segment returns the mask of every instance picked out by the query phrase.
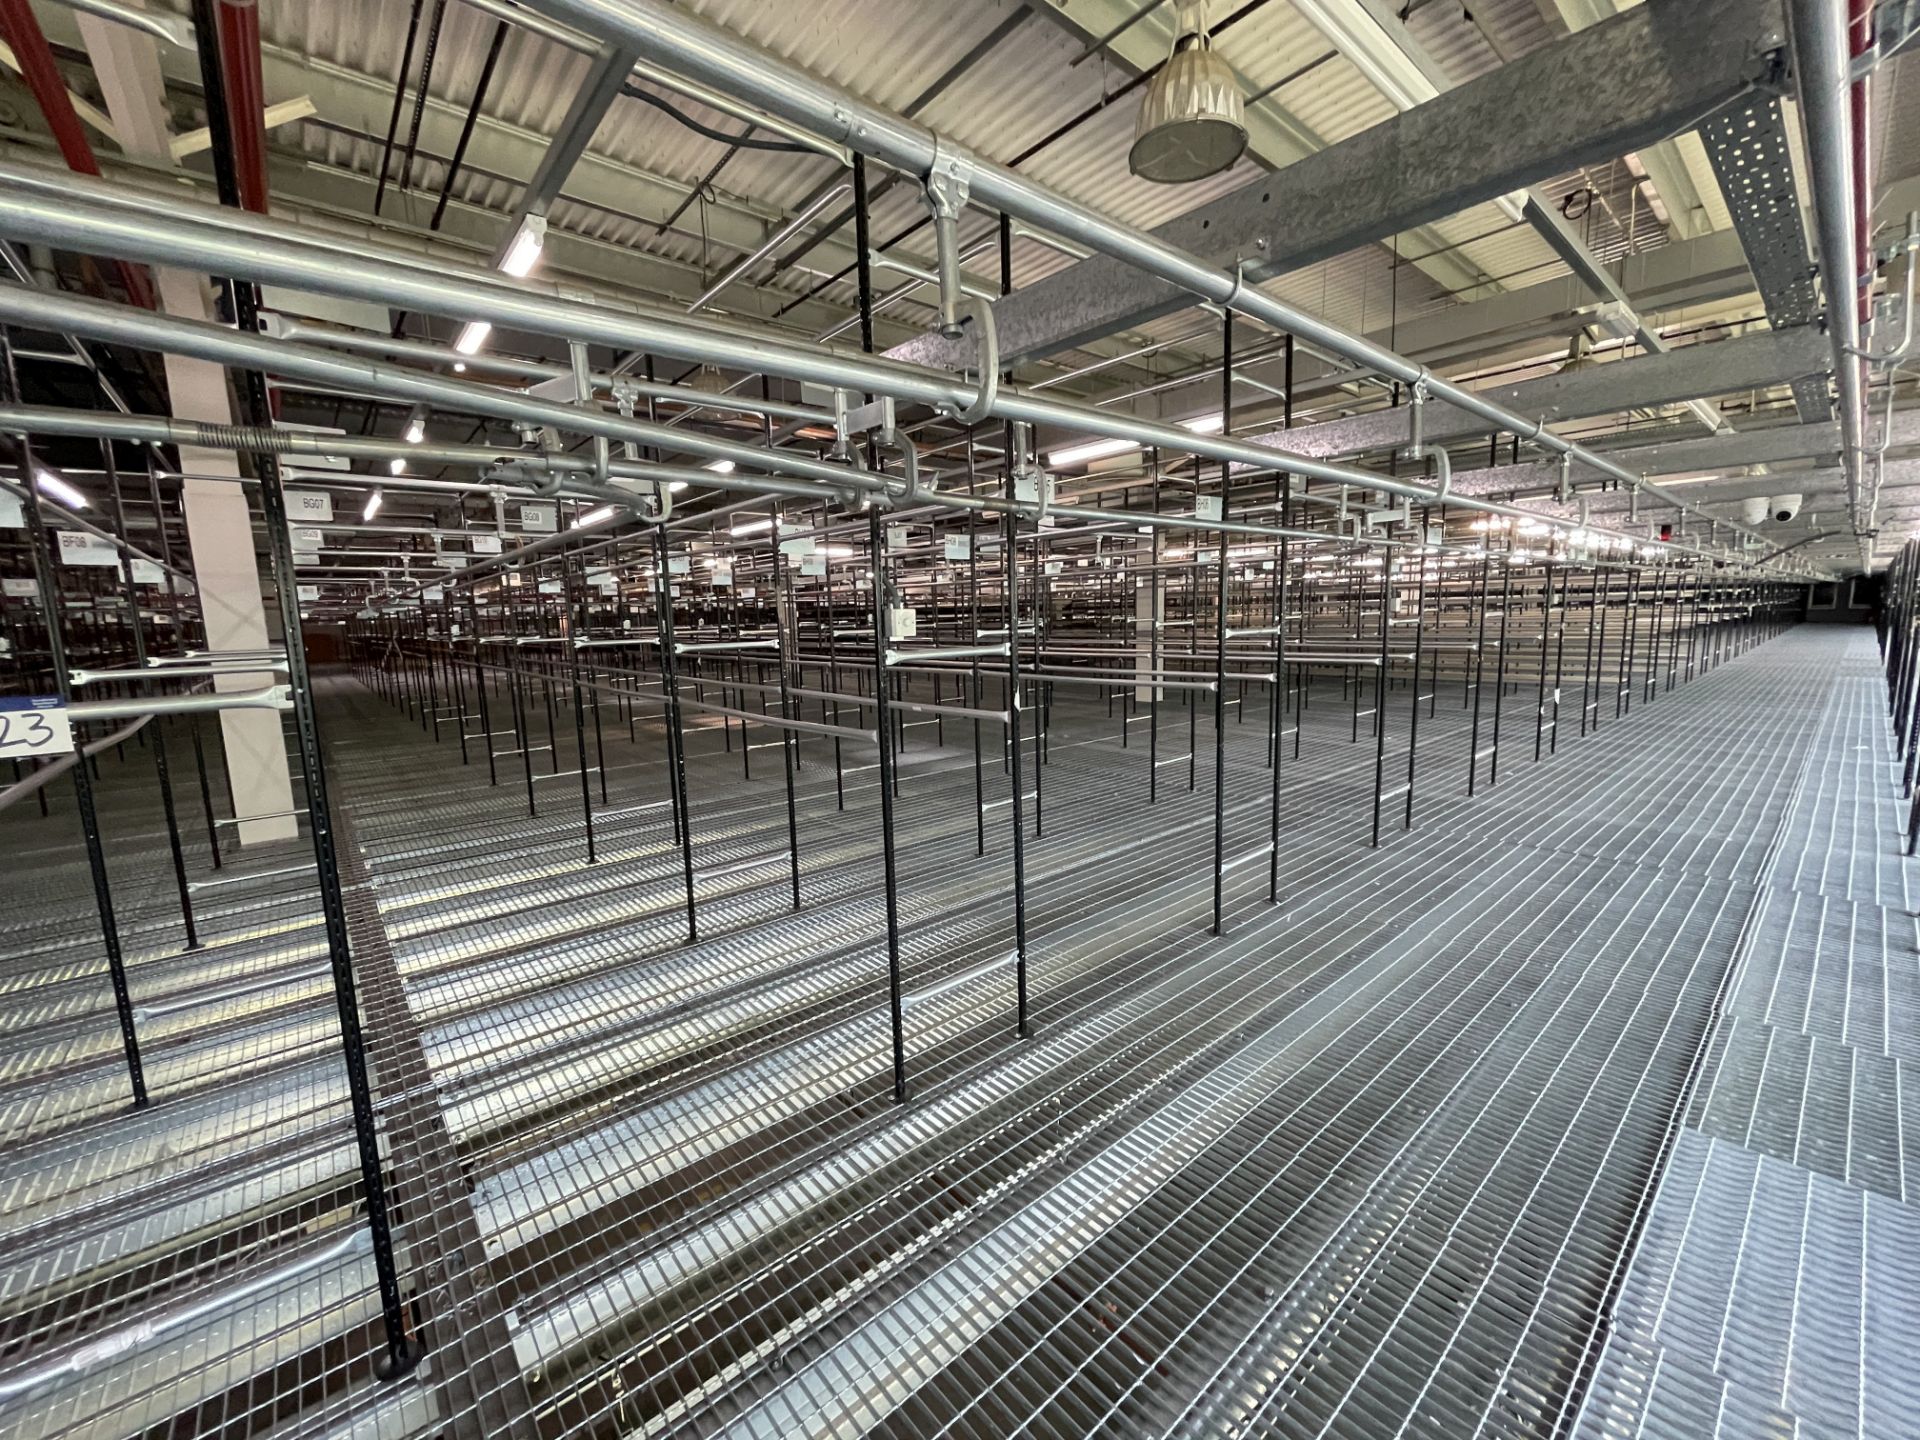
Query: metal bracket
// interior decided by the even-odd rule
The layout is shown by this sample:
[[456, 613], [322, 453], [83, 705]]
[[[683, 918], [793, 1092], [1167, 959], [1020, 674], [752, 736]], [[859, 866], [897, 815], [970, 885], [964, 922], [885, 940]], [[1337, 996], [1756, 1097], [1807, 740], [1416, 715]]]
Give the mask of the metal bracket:
[[991, 304], [977, 297], [965, 296], [962, 302], [978, 333], [977, 393], [973, 402], [964, 408], [938, 403], [935, 409], [962, 426], [970, 428], [989, 418], [997, 398], [1000, 369], [997, 333]]
[[[642, 510], [640, 517], [647, 524], [661, 524], [670, 518], [672, 511], [671, 488], [668, 483], [653, 480], [640, 482], [651, 486], [651, 493], [638, 496], [647, 508]], [[636, 383], [623, 377], [616, 377], [611, 388], [616, 410], [625, 418], [631, 419], [636, 412], [640, 392]], [[628, 441], [623, 444], [628, 460], [638, 460], [638, 449], [634, 442]]]
[[962, 294], [957, 224], [966, 204], [976, 163], [972, 154], [941, 136], [936, 136], [932, 161], [925, 182], [925, 196], [935, 227], [941, 334], [956, 339], [961, 333], [960, 305]]

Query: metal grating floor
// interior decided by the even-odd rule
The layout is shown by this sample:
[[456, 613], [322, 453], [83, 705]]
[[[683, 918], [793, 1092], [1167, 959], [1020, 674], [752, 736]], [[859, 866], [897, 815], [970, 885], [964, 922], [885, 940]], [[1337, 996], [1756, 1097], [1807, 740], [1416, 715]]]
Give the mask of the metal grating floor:
[[1612, 1329], [1576, 1432], [1580, 1437], [1759, 1434], [1890, 1437], [1911, 1435], [1920, 1395], [1911, 1360], [1920, 1348], [1920, 1137], [1913, 1128], [1920, 1097], [1920, 935], [1910, 903], [1914, 864], [1903, 856], [1897, 777], [1873, 648], [1855, 642], [1828, 695], [1762, 887], [1699, 1084], [1612, 1316]]
[[[1464, 796], [1469, 727], [1455, 694], [1422, 719], [1419, 827], [1365, 848], [1375, 757], [1335, 693], [1313, 701], [1283, 775], [1280, 905], [1266, 903], [1265, 713], [1252, 701], [1229, 711], [1227, 933], [1211, 937], [1212, 794], [1169, 766], [1147, 807], [1148, 751], [1084, 698], [1059, 705], [1043, 774], [1045, 835], [1027, 841], [1034, 1036], [1012, 1034], [1007, 810], [990, 811], [986, 855], [976, 857], [971, 727], [909, 731], [898, 822], [910, 1104], [891, 1105], [872, 749], [847, 744], [846, 810], [837, 809], [827, 741], [801, 746], [802, 908], [790, 908], [779, 746], [747, 752], [715, 723], [691, 732], [701, 939], [689, 945], [657, 742], [610, 727], [597, 865], [584, 866], [576, 781], [541, 782], [539, 810], [344, 678], [329, 682], [324, 717], [373, 942], [358, 953], [411, 1313], [430, 1360], [399, 1383], [374, 1377], [378, 1304], [352, 1219], [357, 1183], [317, 914], [296, 850], [237, 862], [206, 895], [205, 947], [181, 952], [153, 873], [153, 819], [107, 778], [102, 790], [127, 887], [132, 979], [160, 1104], [131, 1116], [70, 843], [35, 852], [40, 904], [9, 911], [0, 1079], [0, 1387], [34, 1376], [33, 1406], [0, 1414], [14, 1435], [423, 1435], [1554, 1435], [1575, 1417], [1592, 1433], [1630, 1433], [1715, 1394], [1725, 1413], [1830, 1424], [1831, 1405], [1754, 1384], [1771, 1331], [1736, 1332], [1745, 1368], [1646, 1371], [1668, 1333], [1637, 1316], [1674, 1198], [1794, 1175], [1845, 1237], [1900, 1242], [1915, 1153], [1903, 1133], [1917, 955], [1869, 637], [1791, 632], [1532, 761], [1532, 733], [1509, 740], [1498, 786]], [[1893, 1269], [1857, 1282], [1861, 1320], [1831, 1343], [1911, 1347]], [[1159, 754], [1184, 758], [1186, 716], [1170, 707]], [[1402, 693], [1390, 698], [1389, 764], [1404, 765]], [[1792, 1343], [1814, 1344], [1832, 1317], [1811, 1310]], [[1513, 694], [1508, 724], [1531, 732], [1530, 694]], [[1720, 1151], [1749, 1168], [1696, 1182]]]

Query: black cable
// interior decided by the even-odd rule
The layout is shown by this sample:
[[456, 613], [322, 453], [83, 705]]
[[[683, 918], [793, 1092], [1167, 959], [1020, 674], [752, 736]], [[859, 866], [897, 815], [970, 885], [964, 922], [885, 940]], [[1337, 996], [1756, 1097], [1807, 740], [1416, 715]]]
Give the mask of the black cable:
[[717, 142], [741, 148], [774, 152], [812, 154], [817, 153], [813, 147], [791, 141], [750, 138], [746, 135], [734, 136], [708, 126], [684, 112], [662, 97], [628, 83], [622, 89], [622, 94], [649, 104], [667, 114], [687, 128]]
[[379, 216], [388, 182], [390, 165], [404, 99], [407, 77], [411, 68], [423, 0], [413, 0], [408, 30], [396, 84], [388, 131], [383, 151], [373, 210], [375, 215]]
[[452, 188], [464, 161], [483, 102], [490, 86], [509, 27], [506, 21], [499, 21], [497, 25], [459, 137], [443, 178], [443, 182], [429, 226], [430, 230], [438, 230], [449, 202]]
[[435, 0], [435, 6], [425, 45], [398, 187], [403, 192], [409, 187], [411, 170], [416, 152], [446, 8], [446, 0]]

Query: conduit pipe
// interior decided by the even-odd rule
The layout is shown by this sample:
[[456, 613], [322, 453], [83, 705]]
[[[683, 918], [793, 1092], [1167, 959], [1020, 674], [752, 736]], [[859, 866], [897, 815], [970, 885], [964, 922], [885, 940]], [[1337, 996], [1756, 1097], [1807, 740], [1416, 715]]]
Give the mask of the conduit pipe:
[[[19, 196], [0, 190], [0, 223], [33, 239], [190, 265], [206, 263], [246, 278], [293, 285], [352, 298], [377, 298], [402, 308], [460, 315], [731, 368], [770, 372], [849, 390], [886, 394], [956, 413], [978, 402], [978, 389], [950, 372], [769, 337], [761, 331], [642, 305], [613, 308], [534, 283], [520, 284], [493, 271], [455, 270], [416, 254], [362, 242], [340, 247], [331, 236], [311, 239], [300, 227], [152, 192], [78, 182], [37, 167], [0, 161], [0, 179], [18, 187]], [[1054, 425], [1216, 459], [1257, 470], [1276, 470], [1435, 503], [1438, 495], [1419, 485], [1222, 436], [1216, 437], [1002, 387], [991, 409], [1007, 418]], [[1494, 502], [1458, 496], [1465, 507], [1570, 526], [1573, 522], [1533, 511], [1502, 509]], [[1647, 492], [1685, 513], [1697, 513], [1672, 494], [1645, 485]], [[1514, 421], [1528, 435], [1541, 431], [1534, 422]], [[1615, 465], [1617, 478], [1642, 483]]]
[[[0, 0], [0, 29], [10, 44], [21, 71], [70, 169], [78, 174], [99, 177], [102, 173], [45, 36], [27, 0]], [[137, 266], [119, 258], [116, 262], [129, 297], [142, 308], [154, 308], [155, 300], [147, 275]]]
[[[1199, 297], [1267, 324], [1409, 386], [1423, 383], [1429, 396], [1639, 490], [1645, 478], [1471, 391], [1439, 378], [1396, 353], [1287, 304], [1191, 254], [1057, 193], [1004, 166], [973, 154], [946, 136], [846, 91], [681, 8], [651, 0], [542, 0], [543, 8], [596, 35], [630, 45], [680, 73], [924, 182], [939, 164], [964, 167], [970, 197], [977, 203], [1119, 260]], [[1296, 474], [1328, 479], [1297, 460], [1263, 462]], [[1170, 448], [1232, 461], [1238, 458], [1175, 441]], [[1418, 486], [1398, 489], [1373, 480], [1374, 488], [1431, 500]], [[1838, 19], [1822, 0], [1796, 0], [1796, 9], [1819, 8]], [[1011, 406], [995, 408], [1005, 419], [1032, 419]], [[1659, 496], [1686, 514], [1690, 507], [1666, 495]], [[1846, 78], [1843, 46], [1839, 73]]]
[[[188, 354], [223, 365], [255, 369], [326, 384], [341, 383], [476, 413], [651, 446], [673, 445], [748, 467], [783, 470], [815, 483], [801, 486], [775, 478], [615, 461], [611, 470], [638, 478], [680, 478], [717, 488], [829, 498], [832, 491], [895, 494], [902, 481], [783, 450], [769, 450], [475, 383], [289, 345], [203, 321], [151, 313], [88, 298], [0, 287], [0, 321], [42, 328], [69, 324], [88, 337], [139, 348]], [[340, 437], [274, 429], [211, 426], [162, 418], [56, 411], [47, 416], [42, 432], [177, 440], [213, 448], [262, 449], [284, 453], [340, 453]], [[460, 450], [540, 467], [592, 469], [586, 459], [457, 447], [389, 446], [380, 453], [417, 455]], [[1054, 506], [1051, 513], [1072, 517], [1206, 529], [1191, 518]], [[936, 493], [926, 497], [955, 508], [998, 509], [1009, 504]], [[1333, 538], [1320, 532], [1248, 526], [1237, 532], [1325, 541]], [[634, 496], [595, 491], [596, 498], [630, 501]], [[33, 417], [33, 406], [14, 412]]]
[[[288, 316], [277, 315], [266, 318], [264, 333], [283, 339], [311, 342], [336, 349], [406, 359], [437, 366], [464, 365], [469, 371], [484, 370], [536, 380], [573, 379], [570, 366], [483, 353], [468, 356], [448, 346], [311, 323]], [[741, 395], [720, 396], [688, 386], [641, 381], [620, 372], [592, 372], [589, 377], [597, 389], [611, 392], [616, 385], [637, 395], [693, 408], [736, 411], [832, 426], [833, 414], [815, 407]]]
[[1789, 0], [1788, 9], [1804, 119], [1807, 165], [1820, 253], [1819, 266], [1826, 298], [1827, 327], [1834, 354], [1842, 434], [1842, 463], [1848, 489], [1851, 522], [1860, 543], [1863, 568], [1871, 568], [1871, 543], [1863, 523], [1869, 508], [1863, 493], [1862, 468], [1865, 399], [1861, 376], [1859, 315], [1853, 271], [1856, 231], [1848, 48], [1839, 0]]
[[[485, 318], [531, 330], [898, 398], [957, 411], [975, 403], [979, 388], [948, 372], [862, 354], [772, 339], [761, 333], [637, 305], [618, 310], [481, 275], [364, 258], [281, 236], [298, 230], [268, 218], [252, 217], [249, 231], [232, 230], [211, 207], [54, 176], [43, 168], [0, 162], [0, 229], [50, 244], [200, 268], [352, 298], [374, 298], [402, 308]], [[416, 400], [685, 450], [805, 475], [844, 489], [849, 471], [783, 451], [749, 448], [677, 428], [664, 440], [649, 425], [409, 370], [305, 353], [206, 324], [169, 318], [145, 327], [127, 307], [66, 295], [43, 307], [30, 296], [0, 289], [0, 309], [16, 323], [78, 331], [97, 339], [183, 353], [331, 384], [359, 385]], [[1265, 446], [1040, 397], [1003, 384], [991, 408], [1006, 419], [1068, 427], [1264, 471], [1280, 471], [1436, 504], [1442, 498], [1430, 487]], [[1594, 526], [1482, 497], [1452, 495], [1447, 504], [1570, 530]], [[1743, 564], [1739, 554], [1671, 541], [1666, 550]], [[1531, 435], [1545, 431], [1476, 400], [1473, 407]], [[1322, 533], [1255, 527], [1246, 532], [1326, 540]], [[1639, 478], [1610, 462], [1596, 463], [1639, 489]], [[1089, 518], [1153, 523], [1143, 517], [1080, 511]]]

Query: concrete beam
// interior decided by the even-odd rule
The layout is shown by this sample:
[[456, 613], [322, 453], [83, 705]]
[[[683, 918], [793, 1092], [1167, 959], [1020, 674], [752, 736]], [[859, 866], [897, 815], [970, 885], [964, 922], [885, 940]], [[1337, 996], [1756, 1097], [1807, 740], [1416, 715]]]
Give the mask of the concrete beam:
[[[1803, 376], [1825, 372], [1831, 365], [1831, 348], [1826, 336], [1811, 327], [1786, 332], [1762, 332], [1659, 354], [1609, 362], [1485, 391], [1494, 402], [1547, 423], [1645, 409], [1788, 383]], [[1403, 407], [1257, 436], [1255, 440], [1319, 458], [1356, 455], [1410, 443], [1411, 410]], [[1486, 423], [1443, 404], [1428, 404], [1425, 425], [1428, 440], [1449, 442], [1489, 433]]]
[[[1155, 235], [1226, 267], [1244, 261], [1249, 279], [1265, 279], [1469, 208], [1566, 169], [1607, 161], [1693, 124], [1771, 75], [1783, 32], [1775, 0], [1652, 0], [1646, 4], [1546, 47], [1162, 226]], [[1098, 255], [1004, 299], [994, 307], [1004, 360], [1049, 353], [1192, 305], [1192, 295]], [[900, 357], [957, 368], [972, 364], [972, 343], [930, 337], [895, 351]]]

